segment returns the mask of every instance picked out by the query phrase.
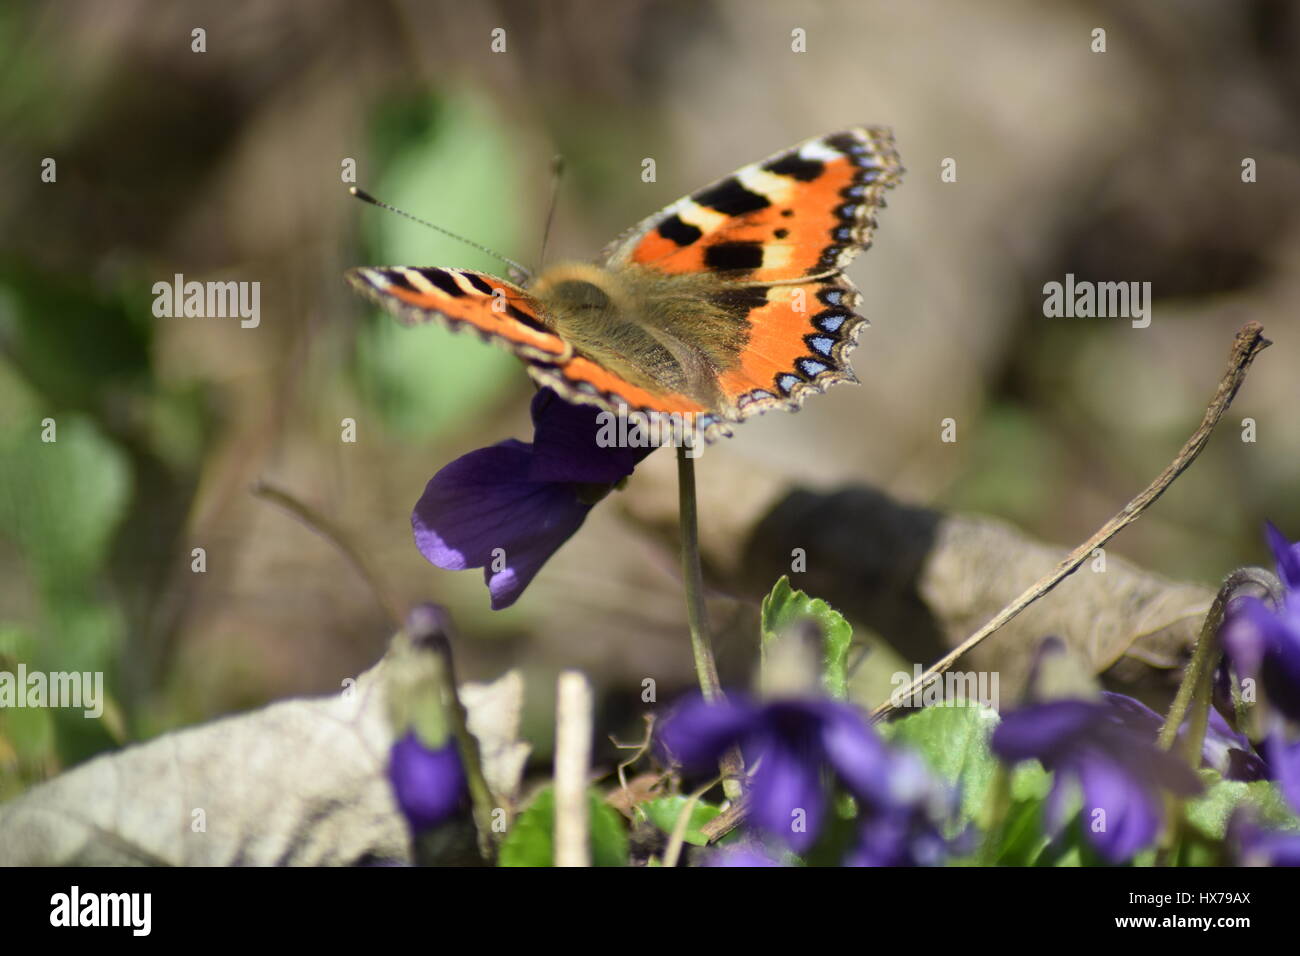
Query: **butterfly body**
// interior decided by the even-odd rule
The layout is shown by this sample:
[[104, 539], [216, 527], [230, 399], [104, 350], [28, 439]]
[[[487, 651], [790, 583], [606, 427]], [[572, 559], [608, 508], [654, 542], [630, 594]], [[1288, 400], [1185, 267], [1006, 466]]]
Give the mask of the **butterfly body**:
[[614, 270], [592, 264], [571, 264], [549, 268], [524, 288], [536, 297], [544, 323], [578, 353], [642, 389], [662, 388], [687, 396], [707, 408], [724, 400], [717, 385], [721, 373], [736, 368], [747, 337], [735, 316], [713, 301], [712, 294], [717, 291], [716, 279], [700, 274], [665, 275], [636, 265]]
[[730, 433], [728, 425], [774, 407], [797, 409], [806, 395], [855, 378], [846, 359], [865, 320], [852, 311], [860, 296], [841, 270], [869, 243], [884, 190], [896, 184], [901, 172], [888, 130], [859, 128], [808, 141], [739, 171], [651, 216], [610, 245], [597, 263], [557, 263], [521, 286], [483, 273], [455, 269], [402, 267], [362, 268], [348, 273], [353, 284], [410, 323], [437, 319], [455, 328], [470, 327], [521, 356], [533, 378], [571, 400], [612, 410], [690, 414], [706, 439]]

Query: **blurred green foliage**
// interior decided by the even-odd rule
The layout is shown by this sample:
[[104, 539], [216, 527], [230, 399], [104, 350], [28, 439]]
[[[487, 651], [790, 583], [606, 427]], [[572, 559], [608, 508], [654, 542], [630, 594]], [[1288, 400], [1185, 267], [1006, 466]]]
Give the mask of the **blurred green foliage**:
[[[169, 566], [188, 558], [188, 550], [167, 551], [182, 529], [210, 436], [212, 419], [203, 384], [162, 382], [156, 370], [148, 289], [156, 278], [144, 261], [131, 258], [110, 279], [47, 273], [20, 253], [0, 258], [0, 516], [0, 567], [31, 586], [10, 591], [0, 609], [0, 667], [105, 672], [109, 698], [126, 698], [121, 689], [133, 666], [145, 675], [159, 660], [123, 663], [135, 637], [148, 656], [160, 652], [143, 638]], [[521, 221], [533, 215], [517, 198], [518, 167], [503, 123], [488, 103], [474, 96], [438, 99], [415, 94], [386, 101], [373, 122], [372, 153], [383, 159], [382, 171], [366, 186], [382, 197], [489, 247], [510, 250], [517, 245]], [[506, 353], [433, 324], [405, 329], [377, 310], [358, 336], [353, 370], [360, 394], [396, 437], [428, 440], [473, 417], [470, 410], [502, 400], [520, 381], [518, 363]], [[0, 798], [112, 744], [125, 732], [112, 703], [107, 721], [91, 721], [56, 710], [16, 710], [0, 713]], [[503, 274], [503, 265], [485, 253], [394, 214], [361, 209], [365, 249], [358, 262], [452, 265]], [[153, 715], [125, 715], [134, 732], [157, 727]], [[42, 441], [42, 420], [53, 419], [55, 442]], [[11, 110], [26, 88], [9, 87], [5, 95]]]
[[[121, 358], [90, 349], [71, 349], [60, 366], [58, 339], [31, 335], [17, 353], [33, 359], [26, 367], [37, 370], [24, 381], [11, 362], [0, 362], [0, 450], [0, 536], [15, 549], [19, 573], [30, 585], [30, 606], [0, 613], [0, 663], [25, 662], [31, 670], [111, 672], [126, 631], [122, 610], [106, 581], [112, 541], [125, 518], [132, 492], [132, 472], [127, 455], [86, 412], [62, 409], [94, 407], [96, 397], [86, 383], [111, 380]], [[84, 720], [80, 712], [50, 709], [0, 712], [0, 733], [16, 756], [20, 778], [48, 762], [69, 762], [86, 757], [114, 742], [102, 723]], [[11, 285], [3, 299], [6, 332], [29, 330], [54, 308], [62, 315], [95, 316], [91, 301], [55, 291], [48, 302], [37, 296], [13, 296]], [[46, 386], [38, 391], [28, 381], [40, 381]]]
[[[505, 251], [517, 245], [522, 217], [532, 210], [518, 201], [518, 170], [508, 128], [488, 102], [472, 96], [435, 101], [420, 95], [390, 101], [380, 110], [374, 127], [375, 154], [385, 163], [373, 188], [378, 197], [488, 248]], [[358, 337], [355, 370], [360, 390], [396, 435], [412, 439], [431, 439], [509, 392], [520, 380], [520, 365], [508, 352], [484, 344], [475, 334], [453, 332], [435, 323], [406, 328], [379, 311]], [[375, 265], [455, 266], [504, 275], [505, 265], [482, 251], [397, 215], [376, 209], [364, 210], [366, 251]]]

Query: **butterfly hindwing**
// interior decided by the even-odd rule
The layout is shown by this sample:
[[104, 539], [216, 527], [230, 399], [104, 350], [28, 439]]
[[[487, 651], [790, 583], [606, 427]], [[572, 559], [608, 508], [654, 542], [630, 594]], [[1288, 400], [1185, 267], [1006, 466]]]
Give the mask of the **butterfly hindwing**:
[[853, 310], [861, 297], [847, 277], [840, 276], [804, 282], [742, 288], [722, 293], [740, 301], [749, 337], [734, 367], [720, 373], [719, 383], [728, 418], [736, 422], [773, 408], [797, 410], [807, 395], [821, 392], [837, 383], [858, 381], [847, 359], [866, 320]]
[[869, 245], [875, 224], [873, 212], [884, 204], [884, 191], [899, 182], [902, 170], [888, 129], [859, 127], [810, 140], [741, 169], [644, 220], [605, 250], [605, 263], [609, 268], [637, 265], [670, 274], [713, 273], [728, 281], [775, 282], [841, 271], [856, 254]]
[[[763, 285], [718, 285], [703, 294], [699, 307], [717, 312], [741, 329], [743, 345], [732, 353], [731, 360], [715, 369], [715, 386], [706, 400], [697, 393], [678, 392], [660, 381], [655, 387], [637, 383], [614, 362], [596, 360], [579, 350], [564, 363], [531, 362], [528, 370], [535, 380], [558, 391], [569, 400], [596, 405], [609, 410], [688, 414], [696, 417], [699, 429], [710, 439], [731, 432], [725, 425], [774, 408], [798, 409], [807, 395], [820, 392], [839, 382], [857, 380], [847, 361], [859, 330], [867, 321], [853, 310], [860, 296], [846, 277], [836, 276], [799, 282]], [[690, 348], [692, 341], [683, 330], [681, 344]]]
[[452, 329], [473, 328], [485, 339], [499, 343], [529, 360], [564, 361], [571, 355], [571, 348], [544, 325], [537, 302], [525, 290], [505, 280], [483, 273], [460, 269], [401, 267], [365, 267], [348, 271], [347, 278], [354, 286], [409, 325], [438, 320]]
[[597, 406], [620, 416], [632, 412], [680, 416], [708, 439], [732, 434], [723, 420], [693, 397], [660, 389], [652, 391], [632, 383], [582, 355], [576, 355], [567, 362], [559, 365], [531, 361], [528, 368], [530, 376], [540, 385], [551, 388], [568, 401]]

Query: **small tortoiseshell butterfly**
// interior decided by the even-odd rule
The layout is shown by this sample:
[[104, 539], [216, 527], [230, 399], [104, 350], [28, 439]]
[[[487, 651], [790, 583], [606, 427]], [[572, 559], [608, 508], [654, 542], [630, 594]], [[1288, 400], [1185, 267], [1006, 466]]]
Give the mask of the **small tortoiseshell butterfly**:
[[854, 128], [807, 141], [740, 170], [649, 217], [609, 245], [597, 263], [557, 263], [519, 285], [488, 274], [452, 268], [366, 267], [348, 271], [348, 281], [409, 324], [438, 319], [454, 329], [469, 326], [520, 355], [533, 378], [570, 401], [618, 411], [685, 413], [708, 440], [731, 433], [727, 426], [772, 408], [798, 409], [806, 396], [843, 381], [857, 382], [847, 359], [865, 319], [853, 311], [861, 296], [842, 272], [855, 255], [869, 245], [886, 189], [897, 185], [903, 172], [887, 128]]

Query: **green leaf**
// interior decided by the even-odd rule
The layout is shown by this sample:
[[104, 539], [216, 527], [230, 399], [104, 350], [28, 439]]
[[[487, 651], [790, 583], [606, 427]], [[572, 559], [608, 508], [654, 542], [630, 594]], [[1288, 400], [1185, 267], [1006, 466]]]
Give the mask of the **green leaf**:
[[1186, 804], [1186, 819], [1202, 835], [1219, 841], [1225, 837], [1228, 822], [1234, 811], [1240, 807], [1253, 809], [1256, 822], [1268, 828], [1290, 829], [1300, 828], [1300, 822], [1290, 810], [1275, 784], [1264, 780], [1252, 782], [1224, 780], [1214, 771], [1202, 770], [1201, 777], [1208, 787], [1202, 795]]
[[884, 735], [894, 743], [917, 751], [930, 767], [948, 783], [959, 788], [961, 795], [960, 824], [983, 818], [982, 812], [992, 792], [999, 765], [989, 750], [988, 738], [997, 721], [996, 711], [978, 704], [965, 703], [946, 706], [926, 707], [884, 728]]
[[999, 835], [999, 844], [993, 854], [994, 864], [1000, 866], [1032, 866], [1049, 843], [1049, 839], [1044, 833], [1044, 803], [1040, 798], [1011, 803]]
[[1051, 790], [1053, 779], [1052, 774], [1044, 769], [1037, 760], [1030, 760], [1017, 765], [1012, 773], [1012, 781], [1011, 792], [1013, 801], [1045, 800]]
[[838, 699], [847, 699], [847, 658], [853, 630], [846, 619], [822, 600], [809, 597], [806, 593], [792, 588], [787, 577], [783, 575], [762, 603], [761, 617], [762, 646], [765, 652], [770, 644], [799, 625], [803, 621], [810, 619], [817, 624], [823, 636], [822, 681], [827, 694]]
[[[980, 862], [989, 861], [998, 866], [1030, 866], [1035, 864], [1050, 842], [1044, 831], [1045, 801], [1051, 789], [1052, 777], [1037, 761], [1026, 761], [1009, 772], [1005, 767], [998, 772], [1003, 775], [1009, 773], [1009, 779], [1001, 776], [995, 779], [995, 786], [1009, 786], [1009, 803], [995, 831], [985, 838], [994, 841], [993, 847], [985, 847]], [[990, 803], [983, 811], [988, 817], [996, 817], [1000, 809], [994, 804], [1002, 798], [996, 789]]]
[[[504, 867], [548, 867], [553, 865], [554, 789], [548, 786], [539, 792], [529, 806], [514, 822], [501, 848], [497, 865]], [[628, 842], [626, 830], [619, 814], [605, 802], [596, 790], [589, 791], [590, 808], [590, 842], [593, 866], [627, 866], [628, 856]]]
[[[689, 800], [686, 796], [677, 795], [658, 798], [638, 805], [645, 812], [649, 820], [666, 834], [672, 835], [683, 808]], [[684, 839], [688, 843], [699, 846], [707, 845], [708, 839], [701, 831], [702, 827], [721, 813], [721, 808], [698, 799], [690, 812]]]

